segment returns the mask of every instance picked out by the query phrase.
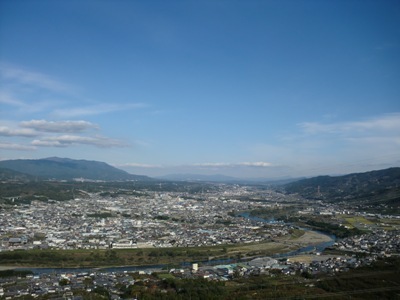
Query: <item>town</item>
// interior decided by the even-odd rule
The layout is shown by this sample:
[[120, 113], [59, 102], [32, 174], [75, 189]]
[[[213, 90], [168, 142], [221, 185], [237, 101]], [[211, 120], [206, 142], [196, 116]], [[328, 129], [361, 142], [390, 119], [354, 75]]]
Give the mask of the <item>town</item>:
[[[204, 195], [199, 198], [189, 198], [185, 195], [177, 193], [144, 194], [143, 196], [105, 197], [96, 194], [84, 199], [78, 199], [62, 202], [51, 201], [47, 202], [33, 201], [29, 205], [1, 211], [0, 232], [2, 236], [1, 250], [31, 249], [35, 248], [70, 249], [108, 249], [162, 247], [193, 247], [240, 243], [250, 243], [270, 240], [277, 236], [287, 235], [291, 226], [276, 222], [267, 223], [234, 216], [235, 212], [248, 211], [256, 208], [280, 205], [275, 202], [267, 202], [241, 201], [235, 199], [235, 196], [251, 193], [243, 187], [228, 192], [224, 191], [221, 196], [216, 194]], [[284, 196], [270, 191], [269, 198], [274, 199]]]
[[[256, 245], [264, 243], [281, 243], [286, 245], [293, 239], [291, 246], [296, 245], [299, 251], [278, 252], [271, 256], [266, 256], [254, 251], [251, 255], [241, 254], [234, 259], [185, 262], [173, 265], [109, 267], [102, 269], [95, 268], [59, 269], [21, 268], [32, 272], [23, 277], [14, 276], [3, 278], [0, 285], [0, 296], [6, 299], [28, 295], [34, 297], [49, 296], [79, 299], [80, 292], [104, 291], [112, 299], [121, 299], [128, 288], [132, 289], [138, 284], [146, 286], [150, 283], [159, 284], [165, 274], [180, 279], [201, 279], [224, 282], [235, 278], [264, 275], [269, 276], [302, 274], [307, 277], [321, 273], [335, 274], [370, 265], [379, 258], [400, 254], [400, 230], [397, 216], [373, 215], [356, 211], [354, 207], [317, 201], [312, 203], [295, 195], [288, 195], [272, 189], [259, 189], [252, 186], [220, 185], [216, 189], [195, 194], [180, 192], [131, 191], [112, 195], [103, 192], [88, 193], [86, 198], [77, 198], [66, 201], [43, 201], [35, 200], [28, 204], [17, 205], [18, 199], [13, 199], [15, 205], [5, 206], [0, 211], [1, 253], [12, 253], [16, 251], [43, 250], [51, 249], [60, 251], [77, 249], [99, 251], [114, 251], [132, 249], [193, 248], [238, 245]], [[293, 211], [293, 203], [299, 217], [328, 217], [343, 227], [351, 226], [351, 222], [369, 233], [334, 240], [323, 234], [314, 233], [326, 239], [308, 241], [302, 244], [294, 238], [293, 233], [308, 233], [292, 222], [254, 217], [248, 212], [265, 211]], [[321, 253], [317, 247], [321, 244], [333, 253]], [[370, 216], [380, 222], [368, 222]]]

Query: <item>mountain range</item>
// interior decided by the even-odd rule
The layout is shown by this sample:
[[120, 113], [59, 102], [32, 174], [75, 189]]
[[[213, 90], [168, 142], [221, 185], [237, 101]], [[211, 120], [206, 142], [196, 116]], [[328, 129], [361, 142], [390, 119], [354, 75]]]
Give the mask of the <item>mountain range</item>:
[[290, 178], [292, 177], [278, 178], [280, 179], [274, 178], [274, 179], [258, 177], [259, 178], [241, 178], [223, 175], [221, 174], [210, 175], [198, 174], [192, 174], [187, 173], [183, 174], [172, 174], [161, 176], [155, 178], [162, 180], [178, 181], [199, 182], [218, 182], [225, 183], [256, 184], [260, 184], [281, 185], [296, 181], [303, 178]]
[[312, 178], [300, 180], [292, 183], [286, 184], [284, 187], [287, 193], [296, 193], [308, 199], [316, 199], [328, 201], [353, 201], [360, 200], [371, 203], [381, 202], [392, 203], [400, 205], [400, 167], [394, 167], [392, 168], [361, 173], [357, 173], [340, 176], [320, 176]]
[[[66, 158], [51, 157], [40, 159], [28, 159], [8, 160], [0, 161], [0, 180], [17, 180], [21, 181], [44, 180], [69, 180], [81, 178], [86, 180], [115, 181], [137, 180], [144, 181], [153, 179], [150, 177], [132, 174], [99, 161], [77, 160]], [[279, 179], [257, 178], [238, 178], [219, 174], [213, 175], [191, 174], [171, 174], [157, 177], [158, 180], [196, 182], [210, 182], [233, 183], [252, 184], [257, 183], [277, 185], [282, 185], [299, 179], [297, 178], [283, 178]]]
[[128, 180], [143, 181], [152, 180], [150, 177], [138, 175], [134, 175], [109, 165], [103, 162], [84, 160], [75, 160], [66, 158], [50, 157], [51, 158], [37, 159], [30, 159], [8, 160], [0, 161], [0, 178], [19, 178], [24, 180], [28, 180], [33, 178], [43, 180], [71, 180], [79, 178], [97, 181], [130, 181]]
[[[188, 181], [257, 184], [278, 186], [286, 192], [291, 194], [296, 193], [307, 199], [330, 201], [354, 201], [359, 200], [370, 203], [376, 203], [385, 202], [400, 205], [400, 167], [389, 168], [389, 169], [350, 174], [341, 176], [321, 176], [305, 179], [284, 179], [277, 181], [268, 181], [267, 179], [247, 180], [221, 175], [202, 175], [188, 174], [159, 177], [158, 180]], [[65, 158], [52, 157], [36, 160], [31, 159], [9, 160], [0, 161], [0, 181], [9, 181], [71, 180], [80, 179], [98, 181], [142, 181], [153, 182], [157, 180], [146, 176], [134, 175], [102, 162], [85, 160], [76, 160]]]

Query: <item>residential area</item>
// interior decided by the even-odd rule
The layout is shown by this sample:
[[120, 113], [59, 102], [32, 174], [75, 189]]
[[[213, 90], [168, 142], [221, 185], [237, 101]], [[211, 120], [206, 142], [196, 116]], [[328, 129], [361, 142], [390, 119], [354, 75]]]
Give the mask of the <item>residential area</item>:
[[[105, 195], [101, 193], [90, 194], [84, 199], [77, 198], [69, 201], [33, 201], [29, 204], [4, 207], [0, 210], [0, 233], [1, 239], [0, 252], [15, 252], [36, 249], [72, 250], [76, 249], [101, 250], [153, 248], [194, 248], [204, 246], [237, 245], [255, 245], [262, 242], [272, 242], [279, 238], [290, 239], [294, 229], [300, 231], [297, 225], [288, 222], [263, 219], [242, 213], [255, 210], [280, 211], [292, 207], [294, 200], [303, 204], [295, 214], [299, 216], [319, 216], [328, 217], [341, 226], [348, 226], [352, 220], [354, 225], [369, 231], [364, 234], [334, 240], [327, 246], [331, 253], [322, 253], [316, 248], [298, 244], [299, 251], [295, 253], [278, 253], [274, 256], [238, 257], [234, 260], [218, 261], [194, 261], [171, 265], [71, 269], [61, 268], [18, 268], [14, 271], [28, 271], [25, 275], [12, 275], [0, 279], [0, 297], [7, 299], [26, 296], [71, 299], [85, 299], [85, 293], [105, 294], [109, 299], [136, 298], [131, 291], [148, 289], [156, 287], [167, 294], [165, 279], [184, 280], [200, 279], [215, 282], [225, 282], [240, 278], [249, 278], [253, 276], [300, 276], [310, 278], [319, 274], [335, 275], [357, 268], [373, 264], [377, 259], [400, 255], [400, 232], [397, 222], [384, 215], [373, 215], [382, 221], [379, 225], [366, 222], [367, 215], [349, 206], [322, 202], [313, 203], [271, 190], [258, 190], [253, 187], [230, 186], [215, 192], [204, 192], [196, 195], [174, 192], [137, 192], [133, 195]], [[392, 220], [390, 230], [382, 230]]]
[[20, 206], [0, 211], [0, 221], [1, 251], [24, 249], [105, 249], [112, 248], [116, 249], [162, 247], [191, 247], [241, 243], [251, 243], [274, 239], [274, 237], [286, 235], [291, 226], [278, 222], [268, 223], [235, 216], [235, 212], [245, 211], [261, 207], [275, 205], [269, 202], [239, 201], [233, 197], [247, 192], [245, 189], [239, 189], [234, 193], [204, 196], [200, 199], [188, 198], [181, 194], [167, 193], [138, 196], [110, 197], [104, 197], [96, 194], [87, 199], [77, 199], [61, 202], [51, 201], [47, 202], [37, 201], [32, 201], [30, 205]]

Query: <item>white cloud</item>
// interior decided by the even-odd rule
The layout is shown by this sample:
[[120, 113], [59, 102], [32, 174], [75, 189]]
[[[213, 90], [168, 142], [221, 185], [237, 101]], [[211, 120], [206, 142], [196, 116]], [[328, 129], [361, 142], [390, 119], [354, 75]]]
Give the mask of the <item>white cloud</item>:
[[14, 137], [18, 136], [23, 137], [30, 137], [37, 136], [38, 134], [38, 133], [31, 129], [14, 129], [4, 126], [0, 126], [0, 136]]
[[271, 163], [267, 162], [244, 162], [242, 163], [237, 164], [239, 165], [243, 166], [256, 167], [269, 167], [274, 166]]
[[59, 141], [55, 139], [53, 140], [48, 139], [45, 139], [41, 140], [33, 140], [31, 144], [38, 147], [66, 147], [70, 144], [67, 143], [64, 143]]
[[94, 128], [98, 129], [98, 126], [92, 123], [83, 120], [77, 121], [60, 121], [54, 122], [56, 121], [36, 120], [32, 120], [30, 121], [24, 121], [20, 123], [21, 127], [32, 128], [38, 131], [43, 132], [62, 133], [60, 132], [70, 133], [77, 132], [81, 132], [88, 129]]
[[0, 149], [7, 150], [25, 151], [29, 151], [36, 150], [36, 147], [32, 146], [23, 145], [14, 143], [0, 143]]
[[63, 135], [59, 136], [54, 136], [46, 137], [32, 141], [32, 145], [36, 146], [53, 147], [66, 147], [72, 145], [90, 145], [104, 148], [111, 147], [122, 147], [126, 145], [120, 141], [104, 137], [90, 137], [71, 135]]

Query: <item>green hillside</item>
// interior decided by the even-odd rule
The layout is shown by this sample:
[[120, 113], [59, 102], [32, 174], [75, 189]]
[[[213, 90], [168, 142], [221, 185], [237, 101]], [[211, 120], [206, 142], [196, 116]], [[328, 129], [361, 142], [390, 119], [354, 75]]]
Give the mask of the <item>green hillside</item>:
[[0, 168], [5, 168], [39, 178], [40, 179], [71, 180], [75, 178], [81, 178], [93, 180], [112, 181], [141, 180], [152, 180], [149, 177], [130, 174], [124, 171], [111, 166], [103, 162], [83, 160], [75, 160], [64, 158], [51, 157], [53, 158], [38, 159], [36, 160], [29, 159], [11, 160], [0, 161]]
[[296, 193], [306, 198], [330, 201], [353, 201], [362, 200], [370, 203], [379, 202], [395, 204], [400, 202], [400, 168], [391, 168], [383, 170], [361, 173], [357, 173], [341, 176], [320, 176], [308, 179], [301, 180], [285, 185], [285, 190], [289, 193]]
[[34, 180], [34, 177], [30, 175], [13, 170], [6, 168], [0, 167], [0, 181], [13, 181], [24, 182]]

